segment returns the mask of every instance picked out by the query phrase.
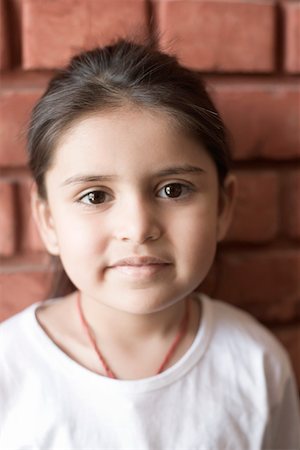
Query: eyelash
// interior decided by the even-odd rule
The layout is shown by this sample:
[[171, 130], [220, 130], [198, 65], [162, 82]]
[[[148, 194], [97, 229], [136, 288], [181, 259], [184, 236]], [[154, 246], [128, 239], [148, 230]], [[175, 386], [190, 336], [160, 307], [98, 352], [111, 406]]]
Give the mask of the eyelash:
[[180, 187], [181, 191], [184, 190], [185, 192], [184, 194], [180, 193], [181, 194], [177, 196], [179, 197], [167, 197], [169, 196], [161, 197], [162, 198], [169, 199], [173, 200], [178, 201], [187, 196], [192, 192], [195, 190], [191, 185], [182, 183], [180, 182], [172, 182], [174, 183], [169, 183], [160, 188], [159, 192], [169, 187], [173, 187], [174, 189], [174, 186], [179, 187]]
[[[173, 183], [168, 183], [159, 189], [158, 193], [169, 188], [180, 187], [180, 189], [185, 191], [183, 195], [181, 191], [177, 197], [168, 197], [168, 195], [162, 196], [160, 198], [168, 200], [179, 201], [186, 197], [191, 193], [195, 191], [195, 190], [191, 185], [179, 182], [171, 182]], [[113, 196], [107, 192], [103, 190], [99, 189], [95, 189], [86, 193], [77, 200], [78, 203], [82, 203], [86, 206], [97, 206], [102, 205], [107, 202], [107, 200], [101, 201], [98, 203], [93, 203], [82, 201], [86, 198], [92, 194], [104, 194], [105, 197], [113, 198]]]
[[107, 199], [106, 201], [102, 201], [98, 203], [93, 203], [82, 201], [86, 198], [92, 194], [103, 194], [107, 197], [113, 198], [112, 197], [112, 195], [111, 195], [105, 191], [100, 189], [95, 189], [86, 193], [78, 199], [78, 202], [83, 204], [86, 206], [96, 206], [101, 205], [107, 202]]

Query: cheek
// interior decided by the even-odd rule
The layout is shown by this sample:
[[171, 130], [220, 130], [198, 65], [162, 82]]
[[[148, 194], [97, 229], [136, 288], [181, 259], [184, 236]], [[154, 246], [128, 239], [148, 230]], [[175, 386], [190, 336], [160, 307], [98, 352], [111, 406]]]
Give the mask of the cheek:
[[78, 223], [78, 219], [68, 227], [66, 223], [60, 223], [58, 228], [59, 242], [59, 251], [62, 264], [68, 276], [76, 287], [81, 288], [91, 282], [98, 273], [97, 269], [101, 269], [103, 261], [101, 256], [104, 252], [104, 245], [100, 226], [97, 230], [93, 230], [82, 223]]
[[104, 227], [97, 220], [79, 220], [78, 217], [72, 218], [71, 216], [62, 220], [58, 219], [56, 222], [56, 228], [59, 247], [62, 259], [75, 257], [80, 258], [90, 257], [94, 254], [98, 254], [103, 251], [106, 245], [106, 240]]
[[173, 236], [174, 240], [176, 239], [178, 251], [179, 250], [184, 253], [189, 263], [192, 264], [211, 265], [216, 250], [217, 234], [217, 217], [216, 208], [206, 207], [204, 204], [203, 206], [189, 212], [180, 219], [175, 222]]
[[205, 240], [206, 239], [216, 239], [217, 225], [217, 207], [215, 199], [208, 199], [195, 205], [195, 207], [190, 209], [183, 213], [173, 221], [174, 227], [174, 233], [178, 233], [183, 238], [188, 241], [190, 240], [196, 242]]

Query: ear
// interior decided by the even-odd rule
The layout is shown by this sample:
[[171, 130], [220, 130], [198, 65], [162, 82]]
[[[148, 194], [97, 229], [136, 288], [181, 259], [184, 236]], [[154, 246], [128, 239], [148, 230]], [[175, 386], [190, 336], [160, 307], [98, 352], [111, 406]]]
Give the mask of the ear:
[[226, 234], [231, 223], [235, 202], [236, 196], [237, 181], [235, 176], [232, 174], [230, 174], [225, 178], [223, 186], [221, 186], [219, 196], [218, 226], [217, 229], [217, 240], [219, 241], [223, 240]]
[[37, 188], [36, 184], [34, 183], [31, 188], [31, 207], [34, 218], [41, 237], [49, 253], [53, 255], [59, 255], [59, 248], [54, 224], [49, 205], [47, 200], [40, 197]]

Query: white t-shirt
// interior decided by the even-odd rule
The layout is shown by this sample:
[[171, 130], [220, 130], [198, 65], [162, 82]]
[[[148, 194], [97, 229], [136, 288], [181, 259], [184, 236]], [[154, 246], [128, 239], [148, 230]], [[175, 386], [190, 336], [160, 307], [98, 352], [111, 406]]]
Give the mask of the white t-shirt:
[[174, 365], [163, 373], [146, 379], [125, 381], [111, 379], [95, 374], [74, 361], [55, 345], [45, 333], [36, 320], [35, 313], [38, 304], [33, 305], [4, 323], [0, 327], [0, 450], [100, 450], [223, 450], [300, 449], [300, 424], [297, 392], [294, 379], [286, 353], [272, 335], [247, 314], [233, 307], [201, 295], [199, 299], [202, 303], [202, 320], [193, 344], [184, 356]]

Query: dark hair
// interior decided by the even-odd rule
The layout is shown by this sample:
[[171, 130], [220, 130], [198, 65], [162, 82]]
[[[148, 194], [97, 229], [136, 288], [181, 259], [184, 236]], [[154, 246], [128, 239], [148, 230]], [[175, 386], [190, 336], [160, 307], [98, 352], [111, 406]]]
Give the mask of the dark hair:
[[81, 117], [101, 110], [116, 109], [127, 104], [133, 104], [143, 107], [166, 111], [183, 130], [202, 144], [215, 162], [221, 186], [229, 169], [229, 147], [225, 127], [219, 114], [206, 90], [203, 82], [197, 73], [182, 66], [175, 57], [157, 50], [153, 43], [140, 44], [125, 40], [119, 40], [114, 44], [84, 52], [74, 57], [66, 68], [60, 71], [50, 82], [46, 91], [33, 110], [28, 136], [29, 165], [38, 188], [39, 195], [43, 198], [47, 196], [44, 182], [45, 174], [51, 166], [58, 140], [68, 128]]
[[51, 165], [57, 140], [69, 126], [80, 117], [97, 111], [116, 108], [129, 103], [165, 111], [175, 119], [180, 126], [202, 143], [215, 162], [221, 184], [229, 170], [229, 146], [224, 125], [198, 74], [180, 65], [176, 58], [156, 50], [152, 44], [143, 45], [120, 39], [116, 44], [88, 51], [74, 57], [66, 68], [62, 70], [51, 80], [45, 93], [33, 110], [28, 136], [29, 165], [41, 196], [45, 197], [44, 175]]

